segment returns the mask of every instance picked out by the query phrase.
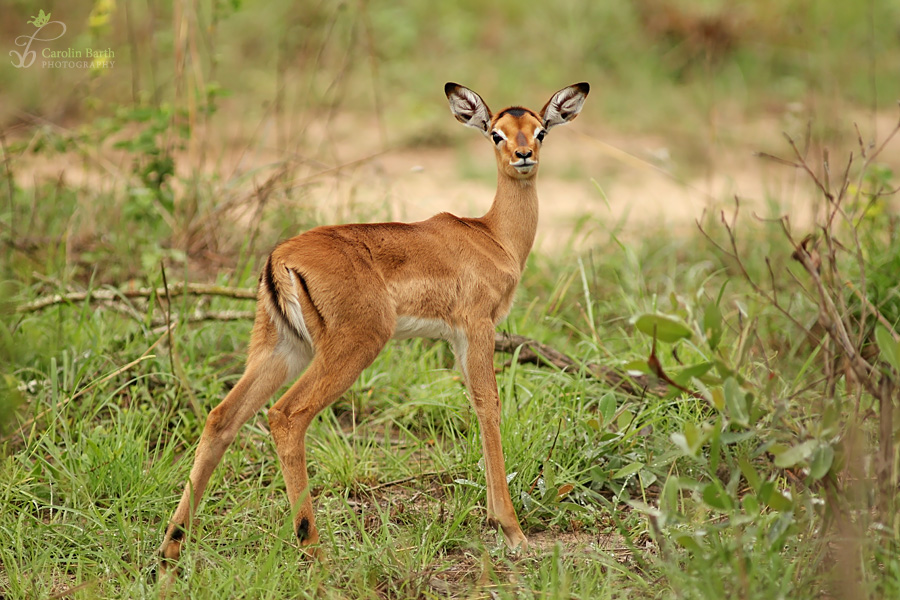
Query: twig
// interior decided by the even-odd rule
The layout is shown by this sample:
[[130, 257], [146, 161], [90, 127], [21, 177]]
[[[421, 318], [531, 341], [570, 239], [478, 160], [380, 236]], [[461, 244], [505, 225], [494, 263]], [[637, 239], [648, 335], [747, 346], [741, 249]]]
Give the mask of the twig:
[[860, 290], [855, 287], [851, 281], [845, 281], [845, 285], [856, 295], [859, 300], [871, 310], [876, 318], [887, 330], [891, 335], [895, 342], [900, 342], [900, 336], [894, 331], [894, 327], [872, 303], [867, 297], [862, 294]]
[[[222, 311], [205, 311], [197, 310], [191, 314], [180, 319], [177, 317], [173, 318], [173, 323], [195, 323], [207, 321], [218, 321], [225, 322], [229, 321], [250, 320], [254, 318], [256, 313], [252, 311], [224, 310]], [[155, 318], [151, 324], [154, 333], [162, 333], [166, 327], [165, 321], [160, 318]]]
[[82, 592], [93, 587], [109, 578], [107, 577], [100, 577], [100, 578], [92, 580], [73, 586], [52, 594], [48, 598], [51, 600], [57, 600], [70, 597], [77, 593]]
[[658, 358], [656, 351], [657, 340], [656, 333], [656, 327], [654, 324], [654, 333], [653, 342], [650, 355], [647, 361], [649, 367], [656, 377], [670, 386], [696, 399], [706, 399], [703, 395], [697, 392], [690, 390], [671, 379], [665, 372]]
[[[750, 275], [741, 257], [737, 245], [737, 239], [735, 228], [739, 212], [740, 202], [739, 197], [735, 196], [735, 210], [730, 224], [727, 219], [723, 210], [720, 218], [729, 238], [730, 249], [717, 242], [703, 227], [702, 223], [699, 219], [695, 222], [700, 232], [713, 246], [723, 254], [734, 260], [742, 276], [758, 295], [762, 297], [771, 304], [797, 327], [806, 334], [814, 344], [819, 340], [789, 311], [778, 303], [774, 288], [771, 294], [761, 287]], [[790, 232], [789, 222], [786, 216], [779, 219], [785, 233], [790, 241], [794, 245]]]
[[580, 364], [570, 357], [552, 347], [527, 337], [519, 335], [497, 332], [495, 336], [495, 352], [514, 354], [519, 348], [518, 363], [551, 366], [566, 372], [578, 371], [583, 368], [585, 373], [592, 378], [604, 381], [612, 387], [621, 389], [627, 393], [640, 397], [645, 390], [659, 396], [664, 396], [669, 391], [667, 386], [653, 381], [646, 375], [627, 376], [613, 368], [593, 363]]
[[12, 171], [10, 165], [11, 159], [7, 145], [5, 130], [0, 129], [0, 148], [3, 152], [3, 162], [5, 170], [5, 177], [7, 185], [9, 212], [10, 210], [10, 231], [14, 231], [15, 218], [14, 203], [14, 181]]
[[[518, 363], [551, 366], [567, 373], [583, 369], [587, 375], [636, 396], [641, 396], [647, 391], [658, 396], [665, 396], [670, 390], [665, 383], [656, 382], [646, 375], [627, 375], [613, 368], [593, 363], [582, 364], [565, 354], [545, 344], [524, 336], [497, 332], [495, 336], [495, 352], [513, 354], [521, 347], [518, 356]], [[218, 296], [244, 300], [255, 300], [258, 294], [252, 289], [205, 284], [176, 283], [162, 288], [143, 288], [126, 291], [107, 289], [62, 294], [44, 297], [18, 306], [15, 312], [20, 314], [39, 311], [51, 306], [85, 301], [110, 303], [115, 307], [115, 301], [125, 298], [167, 297], [170, 303], [172, 298], [183, 295]], [[180, 322], [251, 320], [256, 314], [252, 311], [197, 311], [191, 315], [181, 318], [155, 319], [152, 324], [156, 333], [162, 326], [168, 332], [167, 322], [173, 326]], [[677, 389], [686, 391], [676, 384]]]
[[[166, 306], [162, 307], [165, 311], [165, 318], [166, 330], [168, 335], [169, 353], [169, 357], [170, 367], [173, 373], [176, 373], [175, 362], [175, 356], [174, 345], [172, 336], [171, 315], [171, 298], [163, 259], [161, 260], [160, 265], [166, 300]], [[156, 295], [158, 301], [161, 295]]]
[[[39, 311], [54, 305], [65, 304], [84, 301], [88, 299], [100, 301], [112, 301], [122, 298], [149, 298], [154, 296], [166, 296], [166, 288], [140, 288], [133, 290], [121, 290], [105, 289], [82, 292], [72, 292], [43, 297], [16, 307], [16, 313], [26, 313]], [[188, 295], [218, 296], [239, 299], [256, 300], [256, 290], [208, 284], [174, 283], [168, 290], [169, 297]]]
[[557, 430], [545, 461], [541, 462], [538, 473], [533, 482], [529, 490], [529, 494], [533, 494], [534, 490], [544, 475], [544, 470], [545, 466], [551, 459], [562, 427], [563, 419], [561, 418], [558, 424]]
[[373, 486], [368, 486], [366, 491], [371, 492], [389, 487], [400, 485], [419, 479], [447, 474], [451, 471], [445, 468], [444, 470], [432, 471], [422, 473], [394, 480], [386, 482]]
[[881, 398], [880, 391], [871, 376], [875, 372], [875, 368], [861, 356], [852, 342], [843, 321], [831, 296], [823, 283], [816, 264], [808, 250], [802, 244], [796, 246], [792, 257], [801, 263], [813, 281], [818, 292], [820, 303], [820, 316], [819, 321], [829, 334], [845, 353], [847, 361], [860, 381], [874, 398]]

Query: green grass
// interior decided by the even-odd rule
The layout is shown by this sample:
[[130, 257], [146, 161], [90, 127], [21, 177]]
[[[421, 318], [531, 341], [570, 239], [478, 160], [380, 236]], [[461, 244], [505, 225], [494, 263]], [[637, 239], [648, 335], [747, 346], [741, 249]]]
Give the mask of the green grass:
[[[568, 554], [563, 547], [507, 563], [495, 534], [482, 532], [484, 491], [477, 426], [446, 347], [440, 343], [392, 343], [346, 398], [318, 419], [309, 432], [311, 473], [327, 555], [325, 565], [302, 565], [287, 524], [289, 511], [273, 448], [262, 415], [246, 427], [216, 473], [184, 555], [185, 575], [177, 587], [201, 598], [244, 593], [251, 597], [279, 597], [315, 588], [353, 590], [358, 597], [413, 597], [436, 588], [435, 577], [457, 596], [483, 582], [510, 593], [519, 588], [531, 594], [546, 588], [564, 598], [568, 588], [593, 596], [616, 580], [604, 574], [610, 561], [597, 550]], [[81, 597], [150, 595], [154, 586], [147, 583], [163, 523], [187, 472], [188, 460], [202, 425], [163, 352], [67, 403], [72, 394], [143, 353], [155, 336], [137, 333], [124, 340], [112, 332], [135, 327], [113, 314], [63, 306], [15, 328], [12, 344], [35, 338], [40, 325], [62, 352], [49, 351], [44, 363], [27, 356], [11, 373], [19, 381], [35, 380], [34, 392], [27, 392], [23, 416], [50, 411], [7, 446], [0, 526], [13, 542], [2, 549], [9, 596], [44, 595], [87, 582]], [[503, 431], [515, 498], [531, 491], [558, 432], [551, 462], [543, 465], [544, 480], [577, 484], [585, 468], [581, 447], [592, 398], [609, 392], [582, 378], [516, 366], [500, 376], [505, 409]], [[185, 375], [204, 410], [214, 405], [240, 370], [239, 348], [250, 324], [213, 323], [180, 331], [176, 339]], [[600, 508], [581, 507], [569, 516], [536, 502], [531, 510], [519, 510], [532, 532], [593, 528], [603, 517]], [[575, 566], [591, 557], [593, 575], [574, 578]], [[403, 483], [368, 492], [380, 483], [409, 479]], [[558, 398], [585, 399], [580, 402], [559, 402]], [[510, 587], [512, 573], [522, 580]], [[483, 555], [490, 566], [482, 573]]]
[[[263, 413], [250, 420], [216, 471], [186, 545], [172, 594], [199, 598], [308, 596], [377, 598], [462, 597], [490, 593], [498, 597], [571, 598], [678, 597], [813, 598], [848, 583], [823, 567], [830, 562], [819, 506], [825, 488], [789, 478], [760, 453], [777, 438], [790, 444], [821, 419], [822, 400], [815, 386], [804, 341], [779, 328], [776, 314], [754, 297], [700, 239], [672, 239], [662, 230], [650, 241], [631, 243], [613, 239], [574, 262], [533, 255], [515, 309], [502, 328], [552, 344], [583, 361], [617, 366], [647, 358], [653, 344], [630, 325], [632, 315], [657, 311], [679, 314], [691, 324], [728, 281], [721, 346], [749, 390], [774, 373], [767, 389], [756, 389], [755, 425], [726, 427], [734, 441], [710, 441], [694, 457], [679, 451], [672, 435], [737, 415], [683, 395], [629, 395], [587, 375], [511, 363], [497, 375], [503, 407], [502, 431], [514, 502], [535, 550], [524, 556], [508, 555], [496, 533], [484, 529], [484, 477], [477, 424], [446, 344], [426, 341], [392, 342], [343, 399], [322, 414], [309, 430], [310, 472], [325, 553], [322, 563], [303, 560], [290, 531], [286, 493]], [[173, 353], [157, 328], [87, 302], [6, 318], [7, 379], [21, 404], [6, 427], [0, 494], [2, 588], [5, 597], [144, 597], [157, 595], [155, 549], [184, 481], [205, 414], [239, 377], [250, 322], [208, 322], [176, 328]], [[105, 278], [78, 270], [51, 245], [27, 252], [8, 251], [7, 279], [17, 281], [16, 302], [32, 298]], [[131, 251], [99, 255], [124, 273], [142, 273], [142, 253], [155, 247], [151, 237], [113, 236], [108, 243]], [[895, 545], [879, 543], [864, 552], [883, 572], [860, 580], [871, 593], [897, 586]], [[760, 507], [741, 463], [754, 465], [759, 477], [792, 492], [790, 507]], [[709, 357], [710, 349], [700, 341], [680, 344], [677, 357], [658, 350], [669, 374]], [[248, 308], [242, 301], [182, 299], [173, 304], [174, 316], [190, 316], [201, 301], [207, 310]], [[758, 340], [741, 360], [741, 320], [757, 322]], [[750, 233], [759, 249], [776, 244], [774, 230]], [[771, 373], [765, 365], [783, 351], [786, 361]], [[752, 269], [764, 274], [761, 256], [753, 255]], [[253, 272], [232, 283], [252, 287]], [[724, 507], [712, 487], [737, 504]], [[54, 220], [70, 222], [68, 212], [60, 211]], [[36, 198], [56, 198], [37, 189]]]
[[[464, 179], [493, 180], [493, 168], [455, 147], [440, 89], [445, 80], [460, 80], [494, 102], [535, 101], [570, 81], [592, 81], [592, 112], [575, 125], [658, 135], [685, 157], [673, 169], [694, 172], [714, 151], [744, 152], [752, 143], [721, 124], [811, 119], [812, 142], [847, 142], [845, 127], [864, 109], [870, 114], [898, 97], [896, 7], [888, 2], [758, 2], [743, 8], [720, 2], [559, 3], [521, 10], [521, 3], [387, 3], [201, 2], [187, 35], [192, 68], [174, 68], [173, 41], [169, 3], [130, 3], [93, 30], [86, 25], [93, 1], [44, 5], [70, 27], [67, 43], [113, 47], [121, 62], [113, 74], [0, 68], [3, 161], [0, 165], [0, 559], [0, 594], [5, 598], [157, 598], [156, 551], [184, 484], [206, 414], [240, 378], [250, 325], [247, 319], [186, 322], [198, 313], [251, 310], [251, 302], [219, 297], [126, 299], [123, 292], [164, 283], [203, 281], [252, 289], [264, 254], [278, 240], [313, 225], [335, 221], [391, 219], [391, 207], [356, 203], [315, 204], [310, 175], [345, 160], [327, 134], [352, 124], [362, 146], [444, 148]], [[503, 412], [502, 433], [513, 501], [534, 549], [524, 556], [507, 553], [498, 534], [484, 528], [484, 474], [478, 427], [447, 345], [430, 341], [392, 342], [346, 395], [314, 421], [308, 435], [310, 474], [325, 558], [305, 561], [290, 531], [290, 510], [264, 412], [245, 426], [215, 473], [187, 541], [171, 597], [477, 598], [894, 598], [900, 589], [900, 526], [896, 493], [877, 493], [878, 439], [883, 410], [822, 339], [815, 290], [777, 224], [743, 217], [735, 227], [740, 264], [712, 246], [730, 241], [718, 218], [702, 221], [709, 236], [642, 227], [639, 238], [603, 221], [604, 215], [585, 215], [574, 227], [584, 249], [530, 257], [514, 310], [501, 328], [559, 348], [585, 366], [571, 373], [495, 357]], [[853, 172], [849, 218], [830, 229], [794, 223], [796, 237], [815, 232], [827, 285], [835, 286], [845, 314], [858, 316], [861, 353], [876, 360], [876, 321], [844, 284], [856, 284], [897, 331], [897, 207], [876, 193], [897, 187], [890, 167], [870, 164], [868, 174]], [[591, 364], [639, 373], [653, 359], [688, 392], [629, 392], [590, 375]], [[739, 25], [729, 51], [708, 58], [691, 39], [705, 15], [734, 17]], [[122, 293], [116, 302], [75, 301], [31, 313], [16, 308], [47, 295], [86, 290]], [[260, 152], [243, 172], [218, 168], [235, 125], [254, 131], [232, 154]], [[686, 326], [691, 336], [654, 344], [635, 317], [661, 314], [660, 328]], [[18, 1], [0, 19], [2, 30], [19, 36], [33, 8]], [[641, 23], [640, 5], [654, 5], [670, 22]], [[360, 186], [351, 169], [335, 174], [335, 185]], [[877, 374], [896, 379], [897, 366], [882, 357]], [[834, 233], [841, 249], [831, 261], [825, 233]], [[166, 313], [184, 322], [165, 335]], [[602, 177], [578, 168], [564, 177]], [[855, 235], [863, 246], [859, 262], [852, 254]], [[784, 313], [765, 295], [774, 288]], [[801, 188], [796, 196], [827, 205]]]

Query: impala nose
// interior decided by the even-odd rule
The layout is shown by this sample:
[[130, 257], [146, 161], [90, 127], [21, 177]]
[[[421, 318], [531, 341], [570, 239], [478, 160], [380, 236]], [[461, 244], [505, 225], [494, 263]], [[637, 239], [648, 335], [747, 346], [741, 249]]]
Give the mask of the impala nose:
[[532, 156], [533, 152], [529, 149], [527, 149], [523, 151], [519, 150], [516, 150], [515, 153], [516, 157], [520, 159], [526, 159]]

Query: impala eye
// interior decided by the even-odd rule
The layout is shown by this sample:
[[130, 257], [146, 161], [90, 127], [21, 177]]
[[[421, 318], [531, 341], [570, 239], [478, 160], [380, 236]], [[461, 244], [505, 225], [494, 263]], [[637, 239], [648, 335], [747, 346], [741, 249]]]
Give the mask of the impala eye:
[[537, 141], [542, 143], [546, 135], [546, 130], [541, 129], [535, 136], [535, 137]]
[[492, 135], [492, 139], [496, 146], [497, 145], [501, 145], [499, 144], [505, 140], [505, 139], [501, 134], [496, 131], [495, 131], [490, 135]]

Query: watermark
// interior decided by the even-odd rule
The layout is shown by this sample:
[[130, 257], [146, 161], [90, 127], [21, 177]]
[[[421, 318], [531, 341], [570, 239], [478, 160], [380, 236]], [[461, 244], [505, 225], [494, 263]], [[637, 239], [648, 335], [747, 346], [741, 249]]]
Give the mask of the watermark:
[[[85, 69], [100, 69], [113, 68], [115, 64], [115, 52], [110, 48], [105, 49], [83, 48], [68, 48], [61, 50], [52, 50], [45, 46], [39, 51], [33, 48], [35, 42], [51, 42], [63, 37], [67, 30], [66, 26], [62, 21], [50, 21], [51, 14], [40, 10], [38, 15], [26, 22], [36, 28], [30, 35], [21, 35], [14, 39], [16, 46], [23, 47], [22, 51], [11, 50], [9, 54], [15, 57], [10, 63], [17, 68], [28, 68], [35, 64], [40, 55], [39, 65], [43, 68], [60, 69], [64, 68]], [[49, 37], [56, 33], [55, 37]]]

